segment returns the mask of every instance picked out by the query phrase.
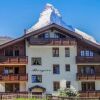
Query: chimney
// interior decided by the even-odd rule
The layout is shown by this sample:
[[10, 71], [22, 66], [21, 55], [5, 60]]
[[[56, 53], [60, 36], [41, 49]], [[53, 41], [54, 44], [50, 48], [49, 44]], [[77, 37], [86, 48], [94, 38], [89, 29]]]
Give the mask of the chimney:
[[27, 30], [25, 28], [24, 31], [24, 35], [25, 35]]

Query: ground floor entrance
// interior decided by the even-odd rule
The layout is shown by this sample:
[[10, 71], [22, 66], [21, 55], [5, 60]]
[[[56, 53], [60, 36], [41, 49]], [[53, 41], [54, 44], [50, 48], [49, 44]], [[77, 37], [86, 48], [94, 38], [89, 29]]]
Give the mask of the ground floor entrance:
[[47, 90], [45, 88], [37, 85], [35, 86], [34, 86], [29, 89], [30, 91], [31, 92], [33, 93], [31, 94], [37, 95], [41, 95]]

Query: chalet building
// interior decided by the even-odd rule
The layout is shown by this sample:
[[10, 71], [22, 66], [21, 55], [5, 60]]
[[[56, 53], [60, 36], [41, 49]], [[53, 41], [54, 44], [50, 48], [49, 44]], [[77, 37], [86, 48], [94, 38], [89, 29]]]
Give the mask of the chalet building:
[[71, 26], [64, 23], [60, 14], [58, 10], [54, 8], [51, 4], [47, 4], [44, 11], [41, 14], [39, 20], [36, 24], [26, 31], [24, 35], [23, 36], [0, 45], [0, 92], [2, 93], [9, 92], [32, 92], [35, 94], [43, 94], [41, 93], [50, 94], [56, 94], [58, 89], [63, 88], [74, 88], [78, 91], [80, 92], [81, 96], [100, 96], [100, 44], [96, 42], [96, 40], [91, 36]]

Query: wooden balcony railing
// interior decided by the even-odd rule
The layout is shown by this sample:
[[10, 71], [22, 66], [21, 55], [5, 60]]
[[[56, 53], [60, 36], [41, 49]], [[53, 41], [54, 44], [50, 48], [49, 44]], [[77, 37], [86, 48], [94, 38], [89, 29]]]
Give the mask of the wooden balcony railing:
[[31, 39], [33, 40], [29, 40], [29, 43], [32, 45], [76, 45], [76, 43], [77, 45], [76, 40], [72, 39], [74, 40], [70, 39]]
[[27, 64], [28, 62], [28, 57], [24, 56], [16, 56], [18, 57], [14, 56], [0, 56], [0, 64]]
[[77, 73], [76, 75], [76, 79], [79, 80], [100, 80], [100, 73], [90, 74], [85, 74]]
[[76, 56], [76, 63], [100, 63], [100, 57], [99, 56], [91, 57], [86, 57]]
[[100, 90], [96, 90], [94, 91], [79, 91], [80, 97], [100, 97]]
[[0, 75], [0, 81], [27, 81], [28, 79], [28, 75], [26, 74], [14, 74], [12, 75]]

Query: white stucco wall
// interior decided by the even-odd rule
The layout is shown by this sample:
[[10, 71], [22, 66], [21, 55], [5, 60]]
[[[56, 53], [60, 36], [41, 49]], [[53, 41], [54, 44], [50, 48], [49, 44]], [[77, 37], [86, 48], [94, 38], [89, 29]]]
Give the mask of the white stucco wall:
[[25, 92], [26, 90], [26, 82], [21, 82], [20, 85], [20, 92]]
[[95, 88], [96, 90], [100, 90], [100, 80], [96, 81], [95, 82]]
[[5, 83], [0, 83], [0, 92], [5, 92]]
[[[27, 44], [26, 51], [27, 54], [26, 54], [28, 57], [28, 64], [26, 68], [27, 68], [28, 78], [28, 80], [27, 89], [33, 86], [37, 85], [44, 86], [42, 87], [46, 88], [46, 92], [49, 93], [53, 93], [53, 81], [60, 81], [60, 87], [66, 87], [66, 81], [71, 81], [71, 85], [77, 89], [78, 89], [78, 83], [76, 81], [77, 65], [75, 64], [76, 50], [76, 46], [59, 46], [59, 55], [61, 56], [57, 57], [52, 57], [52, 48], [57, 46], [54, 46], [28, 46]], [[31, 58], [33, 57], [41, 57], [42, 59], [42, 65], [40, 66], [32, 66], [31, 63]], [[42, 83], [32, 83], [31, 76], [34, 75], [42, 75]], [[56, 75], [53, 74], [53, 64], [59, 64], [60, 66], [60, 74]], [[70, 57], [65, 57], [65, 47], [69, 47], [70, 49]], [[33, 72], [32, 70], [36, 69], [35, 68], [43, 70], [47, 69], [52, 71], [49, 72]], [[66, 72], [65, 69], [65, 64], [70, 64], [70, 70], [71, 68], [70, 72]]]

